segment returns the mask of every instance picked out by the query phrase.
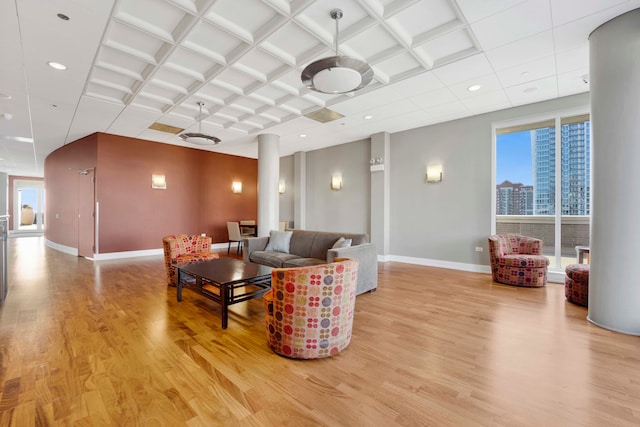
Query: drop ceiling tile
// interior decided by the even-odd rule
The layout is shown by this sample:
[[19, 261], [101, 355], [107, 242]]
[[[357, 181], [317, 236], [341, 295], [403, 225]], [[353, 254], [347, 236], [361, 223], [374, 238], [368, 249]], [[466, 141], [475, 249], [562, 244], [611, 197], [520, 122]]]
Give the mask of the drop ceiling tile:
[[450, 85], [469, 80], [473, 78], [489, 74], [495, 71], [485, 54], [477, 54], [466, 58], [462, 59], [453, 63], [448, 64], [433, 70], [433, 74], [441, 80], [446, 85]]
[[387, 25], [397, 34], [406, 45], [411, 46], [417, 43], [423, 42], [436, 35], [442, 30], [452, 29], [452, 25], [462, 25], [455, 11], [447, 0], [427, 0], [418, 2], [398, 13], [386, 20]]
[[166, 67], [162, 67], [157, 70], [150, 81], [150, 83], [156, 86], [172, 90], [175, 93], [184, 95], [188, 94], [188, 89], [199, 83], [198, 81], [192, 77], [175, 71]]
[[164, 103], [168, 106], [175, 105], [175, 100], [179, 98], [182, 94], [174, 90], [164, 87], [149, 83], [142, 88], [138, 95], [146, 97]]
[[[546, 31], [551, 29], [551, 18], [548, 0], [528, 0], [504, 11], [472, 24], [471, 27], [482, 48], [486, 50], [492, 49], [506, 44], [510, 41], [514, 41]], [[504, 36], [508, 33], [508, 37]]]
[[469, 23], [472, 23], [504, 11], [519, 4], [526, 2], [528, 0], [485, 0], [481, 1], [475, 0], [456, 0], [463, 14]]
[[518, 65], [514, 67], [503, 69], [496, 72], [499, 79], [504, 87], [513, 86], [548, 77], [554, 75], [556, 71], [556, 61], [554, 56], [552, 55], [534, 61]]
[[578, 9], [574, 3], [563, 0], [550, 0], [552, 16], [553, 14], [554, 25], [561, 25], [574, 20], [594, 14], [606, 9], [625, 3], [625, 0], [581, 0]]
[[531, 62], [538, 59], [544, 58], [554, 51], [552, 31], [548, 31], [490, 50], [486, 51], [487, 57], [495, 70], [500, 70]]
[[369, 111], [371, 109], [404, 99], [406, 96], [402, 93], [389, 86], [385, 86], [374, 93], [367, 93], [337, 103], [331, 106], [330, 108], [346, 116], [357, 114], [360, 115], [361, 113]]
[[159, 2], [155, 0], [121, 0], [118, 5], [114, 13], [115, 18], [138, 28], [143, 31], [148, 32], [167, 41], [173, 41], [173, 31], [185, 16], [185, 12], [171, 4], [166, 2]]
[[163, 100], [156, 99], [152, 96], [146, 96], [141, 92], [129, 105], [135, 107], [149, 110], [155, 112], [159, 114], [163, 114], [165, 109], [168, 107], [167, 103]]
[[584, 46], [584, 47], [565, 52], [556, 55], [557, 73], [563, 73], [577, 69], [589, 69], [589, 50], [588, 46]]
[[[195, 94], [199, 98], [207, 100], [207, 104], [214, 103], [218, 105], [225, 105], [229, 103], [234, 99], [238, 97], [237, 93], [227, 88], [212, 84], [208, 84], [200, 88]], [[195, 102], [190, 103], [195, 105]]]
[[270, 120], [278, 122], [284, 122], [287, 118], [291, 116], [291, 112], [278, 107], [272, 107], [259, 114], [259, 115], [269, 119]]
[[96, 59], [95, 66], [107, 69], [142, 81], [145, 70], [149, 64], [146, 62], [117, 50], [104, 46], [99, 49], [99, 51]]
[[310, 110], [313, 111], [319, 108], [318, 106], [302, 98], [295, 98], [295, 97], [288, 100], [279, 106], [279, 107], [287, 110], [293, 113], [298, 114], [304, 114]]
[[262, 128], [275, 124], [275, 122], [266, 117], [257, 115], [254, 115], [243, 121], [255, 127]]
[[165, 45], [164, 41], [132, 28], [114, 21], [111, 21], [103, 42], [104, 45], [137, 58], [151, 64], [157, 64], [156, 56]]
[[166, 67], [197, 79], [201, 81], [204, 81], [213, 76], [217, 72], [221, 70], [220, 65], [214, 62], [209, 58], [192, 51], [183, 47], [176, 47], [167, 58], [164, 66]]
[[452, 31], [442, 36], [415, 47], [413, 50], [429, 68], [436, 66], [440, 63], [446, 62], [447, 59], [468, 50], [475, 49], [474, 43], [466, 29], [461, 29], [456, 31]]
[[422, 93], [419, 95], [408, 98], [418, 107], [422, 109], [427, 109], [438, 105], [447, 104], [457, 101], [457, 98], [449, 88], [444, 87], [438, 89], [427, 92]]
[[511, 107], [510, 101], [505, 94], [504, 90], [500, 89], [461, 100], [463, 104], [472, 114], [479, 114], [487, 112]]
[[249, 92], [249, 89], [260, 82], [254, 78], [240, 71], [228, 68], [221, 72], [212, 83], [212, 84], [226, 88], [238, 94], [243, 95]]
[[342, 0], [338, 3], [332, 4], [327, 4], [330, 2], [318, 1], [313, 2], [294, 18], [296, 22], [328, 46], [333, 46], [335, 35], [336, 24], [329, 14], [331, 10], [338, 7], [343, 11], [343, 16], [339, 21], [340, 41], [346, 41], [355, 34], [373, 23], [372, 19], [364, 8], [357, 1], [351, 0]]
[[212, 117], [220, 117], [237, 122], [241, 118], [247, 114], [246, 112], [235, 108], [232, 106], [226, 106], [217, 111]]
[[290, 68], [281, 61], [259, 49], [253, 49], [248, 52], [233, 65], [233, 67], [263, 82], [271, 79], [276, 75], [281, 74], [284, 70], [288, 70]]
[[249, 49], [249, 45], [227, 33], [205, 22], [201, 22], [196, 24], [190, 33], [186, 36], [181, 45], [208, 57], [221, 64], [226, 65], [236, 57], [242, 53]]
[[558, 90], [556, 78], [553, 76], [515, 86], [505, 88], [505, 91], [509, 99], [514, 106], [521, 105], [559, 97], [558, 96]]
[[262, 107], [264, 107], [264, 103], [258, 101], [258, 100], [248, 97], [237, 98], [233, 103], [233, 106], [246, 112], [252, 114], [256, 114], [256, 111]]
[[409, 97], [417, 94], [429, 92], [444, 87], [443, 83], [438, 79], [432, 71], [426, 71], [414, 76], [392, 84], [388, 86], [402, 96]]
[[590, 87], [588, 78], [589, 68], [587, 67], [582, 67], [563, 73], [561, 73], [557, 76], [559, 96], [566, 96], [579, 93], [588, 92]]
[[269, 26], [270, 21], [277, 21], [278, 15], [276, 11], [260, 1], [254, 0], [217, 0], [204, 16], [210, 21], [239, 37], [249, 43], [254, 42], [264, 33]]
[[388, 32], [386, 28], [380, 25], [369, 27], [366, 31], [363, 31], [350, 39], [345, 43], [340, 45], [347, 51], [352, 52], [352, 56], [365, 60], [368, 62], [381, 60], [391, 55], [399, 53], [402, 47], [392, 34]]
[[322, 51], [327, 47], [318, 40], [294, 22], [289, 22], [276, 30], [268, 39], [260, 43], [260, 47], [291, 66], [295, 66], [317, 52]]
[[87, 86], [85, 93], [86, 95], [109, 101], [120, 103], [124, 103], [125, 99], [129, 96], [129, 93], [112, 87], [108, 87], [94, 83], [90, 82]]
[[288, 92], [271, 84], [267, 84], [259, 88], [248, 96], [252, 98], [256, 99], [265, 104], [276, 105], [278, 101], [290, 95]]
[[95, 67], [90, 77], [90, 82], [97, 84], [118, 89], [129, 94], [133, 94], [133, 88], [140, 84], [140, 81], [125, 75], [120, 74], [104, 68]]
[[280, 77], [277, 81], [273, 82], [274, 86], [284, 90], [291, 94], [295, 95], [299, 95], [304, 87], [301, 78], [301, 71], [294, 69]]
[[[454, 85], [449, 86], [450, 89], [458, 99], [462, 100], [479, 96], [501, 89], [502, 87], [495, 73], [492, 73], [487, 75], [476, 77], [467, 81], [458, 83]], [[473, 85], [480, 85], [481, 87], [476, 91], [469, 91], [468, 88]]]
[[408, 53], [402, 53], [372, 66], [372, 68], [377, 77], [381, 78], [386, 83], [396, 80], [401, 79], [403, 74], [415, 73], [424, 70], [422, 66], [413, 56]]

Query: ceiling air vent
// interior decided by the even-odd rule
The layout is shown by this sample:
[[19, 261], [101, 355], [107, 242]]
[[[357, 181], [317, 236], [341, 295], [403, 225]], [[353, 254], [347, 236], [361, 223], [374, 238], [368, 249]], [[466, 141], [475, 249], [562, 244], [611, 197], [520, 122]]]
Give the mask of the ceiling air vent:
[[179, 134], [185, 130], [182, 128], [172, 126], [156, 122], [149, 126], [149, 129], [174, 134]]
[[317, 121], [321, 123], [325, 123], [340, 119], [345, 116], [335, 111], [331, 110], [327, 108], [323, 108], [303, 115], [310, 119]]

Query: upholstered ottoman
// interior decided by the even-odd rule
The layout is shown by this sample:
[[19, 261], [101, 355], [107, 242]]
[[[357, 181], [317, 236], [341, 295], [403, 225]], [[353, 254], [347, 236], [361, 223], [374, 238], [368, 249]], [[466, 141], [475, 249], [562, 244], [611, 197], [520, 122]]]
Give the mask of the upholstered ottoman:
[[571, 264], [566, 267], [565, 292], [566, 299], [570, 302], [584, 306], [588, 306], [589, 267], [589, 264]]

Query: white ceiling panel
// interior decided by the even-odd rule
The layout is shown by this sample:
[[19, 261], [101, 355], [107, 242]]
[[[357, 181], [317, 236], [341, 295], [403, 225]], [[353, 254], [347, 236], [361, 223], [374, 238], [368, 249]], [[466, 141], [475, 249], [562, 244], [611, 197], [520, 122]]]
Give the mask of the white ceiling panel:
[[[147, 129], [154, 121], [191, 130], [199, 129], [198, 102], [204, 102], [202, 129], [223, 139], [222, 144], [196, 148], [252, 157], [257, 157], [256, 136], [266, 131], [280, 135], [283, 154], [367, 138], [373, 133], [393, 132], [508, 107], [588, 91], [588, 36], [596, 27], [618, 15], [640, 7], [640, 0], [202, 0], [24, 0], [0, 2], [0, 94], [12, 95], [10, 99], [0, 99], [0, 114], [9, 113], [14, 120], [0, 119], [0, 170], [23, 175], [43, 176], [43, 158], [58, 147], [88, 133], [105, 132], [190, 147], [174, 135]], [[344, 16], [339, 21], [339, 53], [366, 60], [375, 72], [371, 83], [357, 92], [331, 95], [315, 92], [303, 85], [300, 72], [311, 61], [334, 55], [336, 23], [329, 15], [333, 8], [341, 8]], [[322, 125], [302, 115], [326, 107], [345, 115], [344, 119]], [[3, 144], [6, 136], [33, 136], [35, 141], [30, 147]], [[55, 71], [45, 65], [50, 60], [66, 63], [67, 71]], [[466, 91], [470, 84], [482, 84], [478, 92]], [[374, 113], [376, 118], [367, 122], [362, 116]], [[67, 14], [68, 20], [59, 19], [58, 13]], [[299, 133], [309, 134], [302, 142]]]

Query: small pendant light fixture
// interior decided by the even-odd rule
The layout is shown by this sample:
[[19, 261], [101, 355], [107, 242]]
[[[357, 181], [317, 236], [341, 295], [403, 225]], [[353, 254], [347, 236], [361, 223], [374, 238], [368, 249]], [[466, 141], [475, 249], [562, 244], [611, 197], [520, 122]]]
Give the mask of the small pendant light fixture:
[[204, 102], [198, 102], [199, 109], [198, 122], [199, 125], [197, 133], [188, 132], [180, 134], [179, 137], [186, 142], [199, 145], [214, 145], [220, 143], [221, 141], [220, 139], [214, 136], [207, 135], [202, 133], [201, 128], [202, 107], [204, 106]]
[[304, 85], [310, 89], [318, 92], [330, 94], [339, 94], [348, 93], [360, 89], [369, 84], [372, 79], [374, 73], [368, 64], [358, 59], [347, 56], [339, 56], [338, 52], [339, 30], [338, 20], [344, 15], [341, 9], [333, 9], [330, 13], [331, 18], [335, 20], [336, 24], [335, 51], [335, 56], [324, 58], [316, 61], [308, 65], [302, 72], [301, 79]]

